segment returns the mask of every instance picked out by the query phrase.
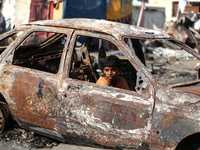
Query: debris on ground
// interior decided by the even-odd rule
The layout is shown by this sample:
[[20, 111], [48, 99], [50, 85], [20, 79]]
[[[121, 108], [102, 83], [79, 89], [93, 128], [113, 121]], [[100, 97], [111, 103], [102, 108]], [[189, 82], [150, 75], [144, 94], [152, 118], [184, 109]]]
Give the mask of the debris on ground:
[[196, 29], [195, 24], [199, 19], [198, 15], [196, 13], [190, 12], [192, 13], [188, 13], [186, 16], [181, 18], [180, 20], [167, 22], [164, 27], [163, 30], [163, 32], [167, 33], [167, 34], [172, 36], [173, 38], [182, 42], [186, 44], [190, 47], [194, 49], [197, 49], [200, 54], [199, 41], [200, 43], [200, 38], [199, 29]]
[[11, 128], [11, 129], [0, 134], [0, 140], [2, 141], [9, 142], [13, 142], [24, 147], [25, 148], [29, 149], [36, 148], [38, 149], [43, 148], [51, 148], [59, 145], [60, 143], [60, 142], [53, 140], [37, 134], [33, 132], [25, 130], [25, 129], [18, 127], [20, 126], [15, 126], [17, 127]]

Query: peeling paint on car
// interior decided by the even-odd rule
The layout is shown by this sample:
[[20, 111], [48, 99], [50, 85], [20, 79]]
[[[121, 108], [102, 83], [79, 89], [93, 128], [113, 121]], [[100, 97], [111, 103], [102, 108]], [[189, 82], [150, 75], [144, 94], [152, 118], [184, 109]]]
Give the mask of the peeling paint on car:
[[[73, 138], [108, 147], [116, 148], [116, 147], [140, 149], [175, 149], [178, 144], [185, 138], [200, 133], [200, 94], [199, 96], [200, 83], [199, 79], [192, 83], [185, 83], [181, 85], [166, 86], [159, 84], [150, 72], [146, 68], [144, 63], [122, 39], [124, 38], [144, 39], [164, 39], [171, 40], [185, 48], [195, 57], [200, 58], [199, 54], [190, 49], [182, 43], [175, 41], [167, 34], [152, 30], [119, 23], [102, 20], [90, 19], [65, 19], [61, 20], [50, 20], [33, 22], [23, 25], [16, 30], [24, 31], [22, 35], [11, 43], [0, 56], [0, 90], [2, 101], [6, 102], [10, 109], [13, 117], [19, 124], [28, 129], [34, 129], [34, 131], [62, 141], [66, 141]], [[87, 47], [83, 44], [75, 48], [76, 38], [80, 35], [87, 37], [94, 36], [94, 38], [105, 39], [116, 44], [127, 57], [123, 67], [130, 67], [127, 75], [132, 77], [129, 84], [135, 86], [130, 90], [125, 90], [118, 88], [103, 86], [95, 84], [96, 79], [89, 59], [84, 60], [84, 65], [78, 68], [72, 67], [74, 62], [78, 61], [79, 57], [74, 57], [80, 48]], [[21, 43], [29, 43], [28, 38], [33, 32], [35, 36], [42, 31], [45, 32], [47, 39], [37, 45], [33, 44], [28, 46]], [[85, 55], [88, 51], [83, 50]], [[141, 45], [137, 46], [142, 50]], [[8, 36], [8, 32], [4, 36]]]

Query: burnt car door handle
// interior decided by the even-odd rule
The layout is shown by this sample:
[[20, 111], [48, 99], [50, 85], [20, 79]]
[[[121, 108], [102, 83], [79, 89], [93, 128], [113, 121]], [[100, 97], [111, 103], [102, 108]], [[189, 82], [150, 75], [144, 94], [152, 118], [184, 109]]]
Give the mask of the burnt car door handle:
[[79, 86], [69, 85], [67, 89], [71, 91], [79, 91], [80, 87]]

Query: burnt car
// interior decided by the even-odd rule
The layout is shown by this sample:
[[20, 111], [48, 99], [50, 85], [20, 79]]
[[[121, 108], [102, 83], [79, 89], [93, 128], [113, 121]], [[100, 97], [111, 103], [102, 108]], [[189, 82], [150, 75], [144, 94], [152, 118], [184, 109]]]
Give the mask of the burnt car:
[[[88, 19], [64, 19], [62, 20], [48, 20], [33, 22], [23, 25], [0, 36], [1, 47], [0, 64], [0, 126], [1, 132], [12, 123], [12, 119], [25, 128], [40, 134], [65, 142], [74, 139], [87, 142], [114, 148], [119, 147], [141, 149], [176, 149], [200, 147], [200, 115], [199, 111], [200, 105], [200, 86], [199, 75], [189, 81], [183, 83], [165, 84], [159, 82], [146, 66], [145, 56], [141, 44], [145, 40], [153, 40], [164, 41], [179, 51], [188, 52], [194, 60], [200, 60], [200, 55], [192, 49], [184, 44], [173, 39], [166, 34], [156, 31], [125, 24], [102, 20]], [[120, 74], [127, 82], [130, 90], [126, 90], [118, 88], [96, 84], [97, 79], [103, 75], [102, 66], [105, 56], [116, 55], [120, 58], [122, 69]]]

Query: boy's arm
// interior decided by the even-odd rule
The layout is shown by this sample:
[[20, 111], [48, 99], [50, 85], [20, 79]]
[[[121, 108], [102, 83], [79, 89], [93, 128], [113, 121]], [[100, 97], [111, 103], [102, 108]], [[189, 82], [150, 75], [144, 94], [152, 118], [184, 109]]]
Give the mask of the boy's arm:
[[101, 77], [97, 80], [96, 84], [104, 85], [105, 86], [109, 86], [108, 82], [107, 81], [107, 80], [100, 76]]
[[129, 88], [127, 83], [125, 79], [121, 77], [119, 84], [120, 84], [119, 87], [123, 89], [129, 90]]

